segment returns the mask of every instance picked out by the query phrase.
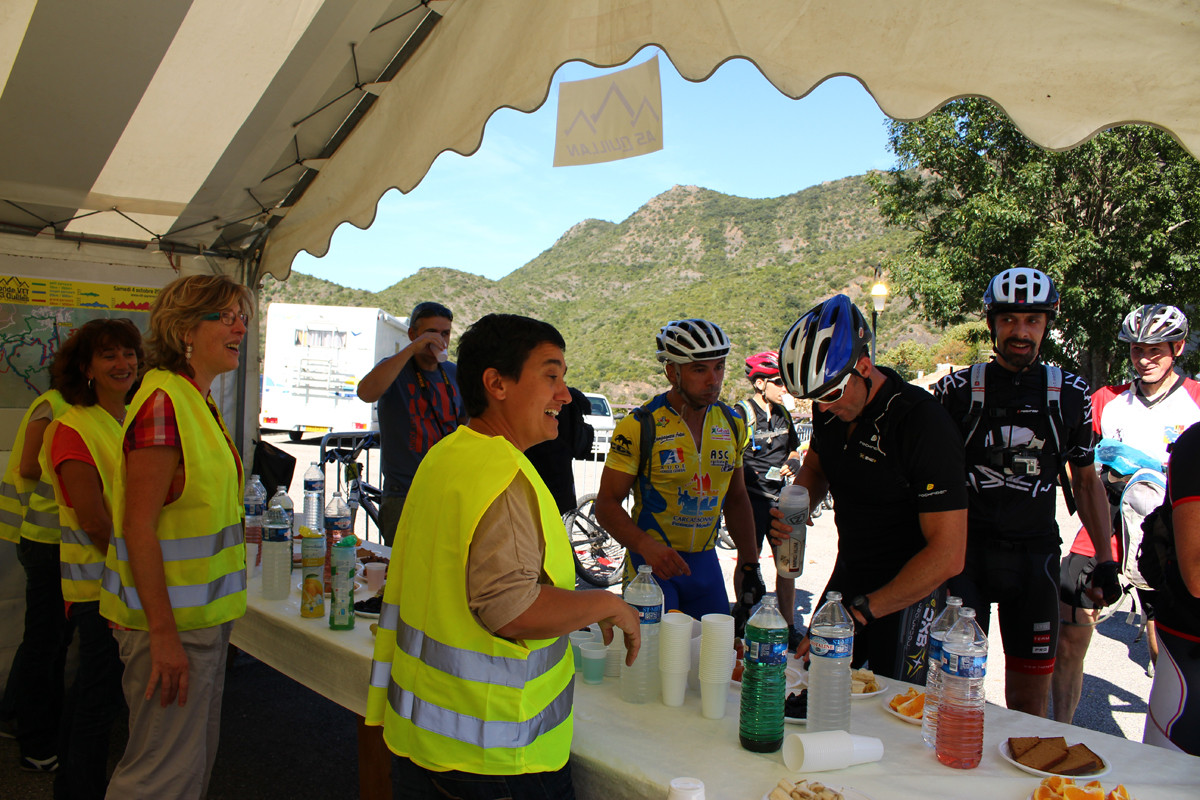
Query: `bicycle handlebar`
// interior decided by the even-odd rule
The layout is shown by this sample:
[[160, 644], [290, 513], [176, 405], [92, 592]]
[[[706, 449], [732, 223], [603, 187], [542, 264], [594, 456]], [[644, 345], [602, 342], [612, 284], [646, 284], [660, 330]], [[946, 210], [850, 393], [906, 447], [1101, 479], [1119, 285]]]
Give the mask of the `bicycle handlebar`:
[[334, 462], [345, 465], [356, 463], [357, 459], [363, 450], [375, 449], [380, 446], [378, 432], [374, 431], [359, 432], [330, 433], [321, 438], [319, 464], [323, 465]]

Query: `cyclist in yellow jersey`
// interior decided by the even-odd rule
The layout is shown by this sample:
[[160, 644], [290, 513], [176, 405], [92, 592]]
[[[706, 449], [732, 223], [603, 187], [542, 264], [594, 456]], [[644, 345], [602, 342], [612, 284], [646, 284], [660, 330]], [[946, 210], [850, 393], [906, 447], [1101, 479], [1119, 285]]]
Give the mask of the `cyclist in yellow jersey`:
[[[742, 580], [759, 598], [764, 591], [756, 553], [753, 517], [741, 466], [746, 423], [719, 400], [730, 342], [718, 326], [705, 320], [689, 319], [667, 323], [656, 337], [657, 353], [672, 388], [617, 423], [595, 505], [598, 522], [629, 550], [627, 570], [649, 563], [664, 593], [665, 610], [677, 609], [698, 617], [706, 613], [729, 613], [729, 599], [714, 549], [722, 512], [737, 549]], [[649, 415], [654, 430], [648, 458], [642, 457], [642, 413]], [[632, 516], [621, 505], [631, 489], [635, 499]]]

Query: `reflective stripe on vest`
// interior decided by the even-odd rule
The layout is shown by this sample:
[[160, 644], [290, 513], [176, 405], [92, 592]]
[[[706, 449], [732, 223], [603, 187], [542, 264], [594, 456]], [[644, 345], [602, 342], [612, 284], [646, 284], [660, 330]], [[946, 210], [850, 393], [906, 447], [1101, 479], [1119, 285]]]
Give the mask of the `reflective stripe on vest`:
[[[44, 480], [39, 480], [30, 491], [29, 502], [21, 527], [21, 537], [42, 543], [57, 544], [61, 540], [60, 523], [57, 504], [51, 484]], [[45, 459], [39, 459], [43, 465], [43, 476], [46, 472]]]
[[[182, 631], [216, 626], [243, 616], [246, 605], [245, 551], [241, 521], [243, 513], [240, 460], [232, 450], [228, 431], [193, 383], [186, 378], [164, 370], [150, 370], [126, 415], [125, 432], [133, 423], [140, 409], [157, 389], [165, 392], [171, 400], [179, 433], [186, 478], [181, 496], [160, 510], [154, 531], [162, 552], [164, 574], [177, 628]], [[119, 470], [114, 491], [114, 530], [101, 581], [100, 614], [124, 627], [145, 630], [149, 626], [135, 583], [122, 525], [125, 513], [125, 470]]]
[[70, 407], [47, 428], [43, 453], [45, 460], [45, 474], [52, 480], [59, 514], [61, 537], [59, 555], [63, 599], [69, 602], [88, 602], [98, 600], [105, 556], [93, 543], [90, 536], [82, 528], [76, 511], [67, 501], [69, 493], [64, 490], [60, 475], [54, 466], [52, 452], [56, 438], [63, 429], [75, 432], [86, 449], [100, 481], [105, 509], [112, 512], [112, 493], [118, 471], [122, 469], [121, 454], [121, 425], [109, 412], [99, 405]]
[[[51, 411], [51, 421], [68, 409], [69, 405], [57, 390], [50, 390], [38, 396], [27, 409], [18, 427], [6, 468], [0, 483], [0, 539], [16, 543], [23, 534], [22, 528], [31, 500], [32, 481], [20, 476], [20, 460], [23, 452], [27, 428], [33, 414], [41, 405], [48, 403]], [[58, 523], [56, 515], [49, 531], [43, 531], [43, 525], [31, 526], [30, 530], [40, 539], [43, 535], [51, 544], [58, 541]], [[39, 511], [46, 511], [44, 497], [38, 500]], [[53, 497], [51, 492], [50, 505]]]

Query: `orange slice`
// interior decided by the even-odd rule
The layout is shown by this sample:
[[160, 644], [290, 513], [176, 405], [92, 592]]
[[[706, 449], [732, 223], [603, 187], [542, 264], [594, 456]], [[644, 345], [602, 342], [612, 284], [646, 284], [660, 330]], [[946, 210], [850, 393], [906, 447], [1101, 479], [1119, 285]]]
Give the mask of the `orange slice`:
[[1057, 792], [1049, 787], [1043, 785], [1036, 788], [1032, 796], [1032, 800], [1061, 800], [1061, 795]]
[[1075, 786], [1073, 778], [1056, 775], [1043, 778], [1042, 785], [1061, 795], [1066, 786]]
[[1114, 789], [1109, 792], [1105, 800], [1130, 800], [1130, 796], [1124, 786], [1119, 783]]

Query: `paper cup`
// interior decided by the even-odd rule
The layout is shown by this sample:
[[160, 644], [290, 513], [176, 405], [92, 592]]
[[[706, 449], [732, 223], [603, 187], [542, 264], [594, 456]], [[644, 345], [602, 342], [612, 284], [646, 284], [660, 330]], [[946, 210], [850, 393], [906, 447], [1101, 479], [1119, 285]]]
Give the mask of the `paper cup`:
[[590, 684], [601, 684], [605, 674], [605, 668], [607, 657], [607, 648], [604, 644], [592, 641], [579, 644], [582, 661], [582, 673], [584, 682]]
[[605, 673], [605, 677], [619, 677], [621, 673], [621, 668], [624, 663], [626, 655], [626, 651], [623, 634], [619, 629], [615, 629], [612, 642], [607, 647], [607, 651]]
[[383, 586], [386, 579], [387, 567], [388, 565], [381, 562], [369, 562], [364, 565], [363, 572], [367, 582], [367, 591], [373, 595]]
[[881, 760], [883, 754], [883, 745], [880, 739], [873, 737], [853, 735], [845, 731], [822, 731], [820, 732], [790, 734], [785, 737], [782, 746], [784, 762], [788, 769], [795, 771], [812, 772], [842, 769], [853, 765]]
[[682, 706], [687, 686], [687, 672], [674, 672], [660, 671], [663, 704], [670, 707], [677, 707]]
[[667, 800], [705, 800], [705, 785], [700, 779], [688, 777], [674, 778], [670, 783]]
[[583, 643], [594, 641], [590, 631], [573, 631], [568, 636], [569, 641], [575, 661], [575, 672], [582, 672], [582, 657], [580, 647]]
[[727, 676], [719, 681], [701, 681], [702, 716], [709, 719], [721, 719], [725, 716], [727, 696], [729, 688], [729, 677]]

